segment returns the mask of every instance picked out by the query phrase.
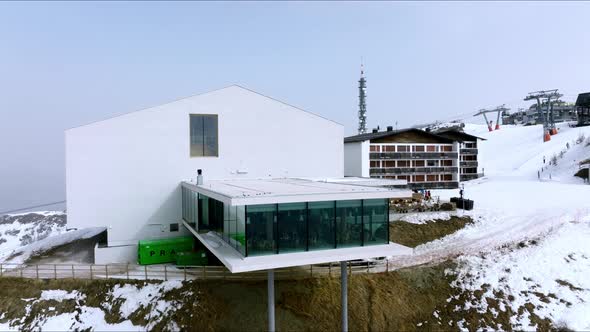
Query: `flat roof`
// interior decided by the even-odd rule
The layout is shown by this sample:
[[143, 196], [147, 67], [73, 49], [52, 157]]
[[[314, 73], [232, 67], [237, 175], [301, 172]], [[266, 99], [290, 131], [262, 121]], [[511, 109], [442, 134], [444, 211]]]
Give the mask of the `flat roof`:
[[403, 185], [405, 181], [379, 181], [379, 179], [368, 179], [350, 178], [317, 180], [296, 178], [281, 178], [277, 179], [243, 179], [221, 180], [205, 180], [203, 185], [198, 185], [194, 182], [182, 181], [183, 186], [229, 205], [247, 205], [322, 201], [343, 200], [392, 198], [411, 197], [411, 191], [407, 189], [400, 189], [381, 186]]
[[318, 250], [293, 253], [286, 253], [249, 257], [244, 257], [213, 232], [205, 233], [198, 233], [185, 222], [183, 222], [186, 228], [198, 238], [228, 269], [231, 273], [247, 272], [305, 265], [374, 258], [379, 257], [413, 255], [413, 250], [414, 249], [390, 242], [390, 244], [355, 247]]

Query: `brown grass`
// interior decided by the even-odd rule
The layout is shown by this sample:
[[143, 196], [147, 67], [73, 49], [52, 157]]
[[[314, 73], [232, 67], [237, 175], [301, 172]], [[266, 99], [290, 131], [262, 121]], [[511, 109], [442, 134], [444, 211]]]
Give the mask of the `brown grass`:
[[390, 240], [396, 243], [411, 247], [415, 247], [422, 244], [438, 239], [453, 233], [469, 224], [473, 223], [472, 219], [468, 217], [461, 217], [453, 216], [448, 220], [442, 220], [426, 222], [425, 224], [417, 224], [401, 221], [397, 221], [390, 223]]

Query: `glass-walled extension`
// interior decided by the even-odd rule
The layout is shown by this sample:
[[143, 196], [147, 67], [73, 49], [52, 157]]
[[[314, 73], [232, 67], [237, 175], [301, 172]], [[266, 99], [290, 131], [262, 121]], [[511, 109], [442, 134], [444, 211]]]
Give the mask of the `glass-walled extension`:
[[246, 238], [245, 206], [229, 206], [220, 201], [211, 198], [207, 196], [193, 191], [182, 186], [182, 217], [191, 227], [200, 232], [207, 232], [212, 231], [217, 233], [226, 242], [238, 251], [245, 256], [246, 252], [245, 246]]
[[182, 186], [182, 205], [183, 219], [199, 232], [215, 232], [227, 243], [244, 256], [255, 256], [363, 246], [387, 244], [389, 240], [389, 208], [388, 199], [349, 200], [339, 201], [307, 202], [237, 206], [230, 206]]

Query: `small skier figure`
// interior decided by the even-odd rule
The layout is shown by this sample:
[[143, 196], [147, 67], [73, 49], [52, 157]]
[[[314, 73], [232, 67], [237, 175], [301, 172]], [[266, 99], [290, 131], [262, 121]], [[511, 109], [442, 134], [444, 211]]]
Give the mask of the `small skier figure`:
[[546, 160], [544, 155], [543, 158], [543, 164], [545, 164]]

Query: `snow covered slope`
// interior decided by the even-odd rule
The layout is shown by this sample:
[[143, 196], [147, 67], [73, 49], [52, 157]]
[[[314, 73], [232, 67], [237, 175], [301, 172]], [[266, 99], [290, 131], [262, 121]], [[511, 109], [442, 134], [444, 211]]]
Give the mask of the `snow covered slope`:
[[64, 233], [66, 226], [66, 215], [64, 212], [52, 211], [38, 212], [8, 215], [0, 216], [0, 262], [15, 249], [25, 246], [48, 237]]
[[47, 251], [53, 248], [67, 244], [77, 240], [91, 238], [103, 232], [104, 228], [96, 227], [70, 231], [66, 231], [66, 214], [63, 212], [51, 211], [42, 211], [21, 214], [17, 214], [0, 216], [0, 263], [22, 264], [26, 262], [30, 257]]
[[[485, 177], [464, 183], [466, 197], [475, 201], [475, 210], [465, 213], [474, 217], [476, 223], [447, 237], [416, 248], [414, 256], [399, 260], [400, 266], [430, 262], [459, 256], [459, 269], [453, 272], [458, 279], [454, 286], [466, 292], [484, 291], [484, 295], [473, 299], [457, 312], [474, 306], [479, 312], [497, 316], [497, 309], [488, 307], [487, 296], [512, 309], [511, 326], [516, 329], [533, 329], [537, 327], [534, 317], [548, 319], [556, 326], [577, 330], [590, 328], [590, 286], [586, 276], [590, 275], [590, 247], [586, 238], [590, 231], [590, 186], [574, 176], [580, 161], [590, 157], [590, 146], [586, 146], [590, 135], [590, 127], [570, 128], [562, 124], [559, 128], [559, 134], [552, 137], [551, 141], [543, 143], [541, 126], [504, 126], [498, 131], [488, 132], [486, 126], [466, 125], [466, 132], [488, 139], [479, 145], [480, 167], [485, 168]], [[458, 190], [439, 190], [431, 192], [443, 198], [458, 196]], [[548, 165], [554, 154], [558, 163]], [[494, 298], [500, 291], [506, 298]], [[499, 328], [482, 323], [481, 327]], [[529, 243], [524, 247], [519, 247], [516, 243]], [[580, 142], [582, 136], [587, 137]]]
[[[543, 165], [543, 156], [547, 164], [553, 155], [558, 155], [563, 150], [567, 151], [564, 155], [564, 160], [558, 161], [559, 171], [572, 171], [571, 167], [575, 162], [590, 156], [590, 149], [583, 144], [574, 144], [581, 134], [587, 139], [590, 135], [590, 127], [569, 128], [565, 123], [558, 125], [559, 134], [552, 136], [550, 141], [542, 142], [542, 125], [528, 126], [502, 126], [501, 130], [489, 132], [486, 126], [466, 124], [465, 131], [488, 140], [479, 142], [479, 158], [480, 164], [485, 170], [485, 175], [496, 176], [516, 176], [522, 179], [537, 179], [537, 172]], [[562, 182], [578, 182], [569, 173], [561, 178]], [[571, 149], [565, 148], [568, 143]]]

